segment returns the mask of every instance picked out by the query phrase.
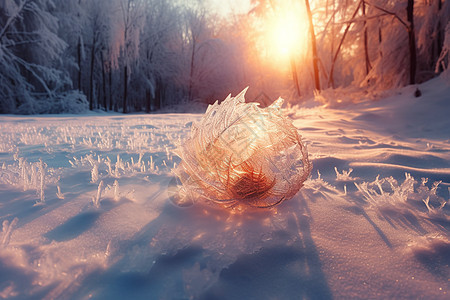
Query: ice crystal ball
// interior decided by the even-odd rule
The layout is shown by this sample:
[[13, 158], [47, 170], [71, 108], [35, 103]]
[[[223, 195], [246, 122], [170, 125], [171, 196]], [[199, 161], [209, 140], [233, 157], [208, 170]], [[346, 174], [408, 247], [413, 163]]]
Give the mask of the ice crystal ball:
[[274, 206], [294, 196], [303, 185], [310, 173], [312, 166], [308, 159], [307, 151], [296, 129], [288, 118], [281, 113], [281, 106], [284, 100], [280, 98], [267, 108], [260, 108], [258, 103], [245, 103], [245, 97], [246, 88], [240, 94], [235, 97], [228, 96], [221, 104], [215, 103], [209, 106], [199, 123], [193, 122], [190, 137], [177, 149], [182, 161], [175, 172], [182, 183], [178, 197], [185, 200], [206, 199], [227, 206], [248, 206], [265, 208]]

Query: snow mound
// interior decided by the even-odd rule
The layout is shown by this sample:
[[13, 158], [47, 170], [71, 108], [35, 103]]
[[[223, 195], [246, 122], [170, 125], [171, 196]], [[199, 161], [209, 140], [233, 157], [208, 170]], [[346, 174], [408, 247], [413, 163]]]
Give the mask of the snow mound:
[[16, 113], [25, 115], [30, 114], [76, 114], [87, 113], [89, 110], [89, 104], [85, 95], [79, 91], [76, 90], [72, 91], [56, 94], [51, 97], [38, 98], [33, 101], [29, 101], [18, 107]]

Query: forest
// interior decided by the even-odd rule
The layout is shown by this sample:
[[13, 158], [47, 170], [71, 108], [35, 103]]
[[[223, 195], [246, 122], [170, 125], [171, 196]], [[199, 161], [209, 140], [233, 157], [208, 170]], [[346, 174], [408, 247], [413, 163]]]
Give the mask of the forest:
[[218, 99], [224, 99], [228, 93], [236, 93], [249, 86], [248, 97], [264, 104], [269, 100], [281, 96], [293, 105], [315, 95], [354, 93], [359, 96], [374, 97], [381, 92], [394, 88], [421, 83], [448, 71], [450, 42], [450, 1], [442, 0], [304, 0], [250, 0], [247, 11], [236, 9], [223, 14], [214, 9], [209, 1], [150, 0], [0, 0], [0, 113], [34, 114], [45, 113], [76, 113], [92, 110], [124, 112], [150, 112], [174, 105], [192, 103], [211, 103]]

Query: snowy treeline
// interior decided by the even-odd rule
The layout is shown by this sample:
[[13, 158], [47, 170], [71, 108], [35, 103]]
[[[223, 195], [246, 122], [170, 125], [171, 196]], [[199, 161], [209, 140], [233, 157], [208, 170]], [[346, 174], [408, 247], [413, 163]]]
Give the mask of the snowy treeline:
[[190, 94], [191, 100], [199, 97], [197, 85], [200, 80], [204, 83], [218, 82], [204, 95], [211, 98], [220, 97], [225, 93], [225, 88], [237, 84], [226, 82], [233, 78], [226, 62], [231, 59], [232, 53], [214, 34], [214, 28], [202, 5], [183, 6], [175, 1], [157, 0], [72, 0], [62, 1], [40, 0], [1, 0], [0, 8], [0, 113], [36, 113], [55, 112], [55, 107], [60, 107], [59, 112], [78, 112], [84, 108], [123, 111], [151, 111], [167, 104], [185, 102]]
[[[312, 15], [311, 26], [306, 26], [303, 30], [315, 29], [302, 37], [301, 43], [305, 46], [304, 51], [294, 51], [291, 55], [291, 71], [294, 83], [289, 86], [295, 96], [311, 95], [314, 89], [320, 90], [351, 86], [372, 91], [384, 90], [426, 81], [443, 71], [448, 65], [448, 58], [443, 45], [446, 33], [446, 27], [450, 19], [450, 0], [365, 0], [349, 1], [343, 0], [287, 1], [254, 0], [255, 6], [250, 15], [259, 20], [283, 16], [294, 11], [307, 23], [309, 7]], [[265, 73], [266, 83], [274, 82], [269, 73]], [[256, 35], [266, 30], [260, 22], [255, 24], [260, 28]], [[298, 78], [299, 92], [294, 94], [296, 78]], [[441, 52], [443, 59], [438, 68], [436, 68]], [[315, 84], [315, 73], [317, 73], [319, 84]]]
[[[295, 101], [312, 94], [315, 89], [322, 89], [353, 86], [379, 90], [425, 81], [448, 67], [448, 47], [443, 44], [449, 33], [450, 0], [375, 0], [345, 1], [341, 0], [297, 1], [252, 0], [250, 12], [218, 16], [209, 1], [190, 2], [163, 0], [0, 0], [0, 113], [43, 113], [78, 112], [89, 109], [115, 110], [123, 112], [156, 110], [164, 106], [195, 101], [208, 102], [224, 98], [230, 92], [236, 93], [248, 85], [250, 98], [282, 96]], [[268, 19], [273, 18], [283, 19], [286, 11], [294, 12], [298, 20], [304, 20], [306, 30], [312, 34], [302, 36], [301, 45], [290, 53], [288, 63], [281, 62], [268, 47], [277, 41], [264, 39], [272, 26]]]

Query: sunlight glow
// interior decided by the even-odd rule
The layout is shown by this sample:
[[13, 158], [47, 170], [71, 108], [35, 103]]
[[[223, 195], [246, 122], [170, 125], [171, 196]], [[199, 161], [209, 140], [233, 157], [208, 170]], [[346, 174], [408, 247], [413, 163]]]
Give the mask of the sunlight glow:
[[277, 21], [273, 28], [271, 33], [273, 42], [276, 50], [280, 55], [289, 55], [294, 51], [300, 49], [301, 43], [297, 28], [299, 23], [291, 12], [286, 18], [277, 20]]
[[293, 55], [297, 56], [306, 53], [308, 42], [308, 37], [307, 33], [308, 29], [308, 22], [303, 7], [299, 5], [281, 7], [271, 16], [266, 24], [266, 44], [268, 47], [268, 54], [272, 57], [276, 57], [283, 60], [288, 60]]

